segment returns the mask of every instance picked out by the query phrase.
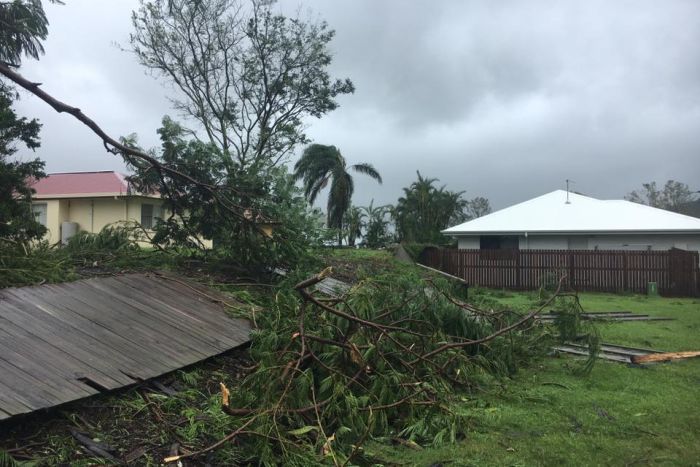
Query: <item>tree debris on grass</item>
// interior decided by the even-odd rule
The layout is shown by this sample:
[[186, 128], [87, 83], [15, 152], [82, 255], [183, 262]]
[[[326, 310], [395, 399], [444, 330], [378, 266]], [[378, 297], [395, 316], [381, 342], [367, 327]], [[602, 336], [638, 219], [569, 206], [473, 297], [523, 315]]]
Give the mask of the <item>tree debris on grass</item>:
[[[200, 398], [200, 389], [183, 389], [162, 380], [153, 384], [156, 393], [140, 392], [123, 403], [135, 409], [118, 409], [115, 414], [128, 413], [131, 418], [149, 417], [148, 432], [134, 438], [135, 427], [112, 429], [106, 425], [122, 426], [120, 420], [101, 421], [94, 432], [89, 424], [80, 424], [80, 430], [103, 439], [118, 450], [105, 452], [126, 463], [153, 462], [188, 465], [204, 462], [222, 465], [245, 463], [307, 465], [316, 463], [349, 464], [373, 463], [362, 447], [369, 440], [418, 446], [437, 445], [462, 439], [471, 427], [469, 415], [455, 409], [466, 392], [477, 393], [495, 378], [511, 375], [518, 367], [546, 351], [556, 339], [562, 340], [581, 334], [580, 307], [575, 295], [553, 291], [537, 310], [525, 314], [499, 309], [483, 309], [454, 297], [452, 283], [443, 279], [425, 280], [420, 271], [400, 270], [359, 279], [351, 288], [337, 287], [338, 283], [327, 279], [330, 269], [309, 278], [301, 272], [293, 272], [265, 299], [256, 302], [255, 329], [251, 336], [250, 361], [244, 373], [214, 372], [222, 378]], [[557, 305], [565, 314], [564, 326], [554, 328], [542, 325], [533, 319], [541, 310]], [[331, 291], [341, 292], [333, 299], [321, 294]], [[132, 433], [128, 439], [111, 433]], [[216, 389], [218, 396], [207, 395]]]
[[537, 313], [561, 298], [558, 290], [537, 310], [527, 314], [485, 312], [473, 307], [467, 309], [449, 295], [450, 286], [444, 281], [433, 281], [434, 293], [418, 274], [394, 274], [361, 281], [339, 297], [329, 300], [316, 294], [315, 287], [330, 275], [330, 268], [293, 285], [293, 274], [282, 284], [268, 310], [257, 315], [258, 328], [251, 336], [250, 355], [257, 368], [235, 387], [221, 386], [221, 410], [231, 417], [231, 430], [216, 441], [191, 452], [167, 457], [163, 462], [176, 462], [212, 454], [224, 447], [235, 446], [237, 462], [245, 463], [299, 465], [320, 462], [342, 465], [363, 461], [363, 444], [370, 439], [425, 445], [436, 445], [464, 438], [470, 426], [468, 416], [453, 409], [456, 398], [465, 391], [476, 392], [481, 383], [490, 378], [511, 374], [521, 363], [540, 351], [551, 336], [551, 331], [532, 321]]

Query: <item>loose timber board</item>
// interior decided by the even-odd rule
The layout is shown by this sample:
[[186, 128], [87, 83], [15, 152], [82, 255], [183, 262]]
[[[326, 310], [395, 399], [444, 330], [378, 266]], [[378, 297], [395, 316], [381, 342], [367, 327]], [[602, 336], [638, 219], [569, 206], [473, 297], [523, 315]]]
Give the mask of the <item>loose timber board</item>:
[[146, 273], [93, 278], [74, 282], [16, 288], [0, 289], [0, 419], [51, 407], [146, 380], [219, 354], [248, 342], [251, 328], [248, 321], [229, 317], [225, 312], [225, 303], [231, 299], [215, 291], [178, 276]]

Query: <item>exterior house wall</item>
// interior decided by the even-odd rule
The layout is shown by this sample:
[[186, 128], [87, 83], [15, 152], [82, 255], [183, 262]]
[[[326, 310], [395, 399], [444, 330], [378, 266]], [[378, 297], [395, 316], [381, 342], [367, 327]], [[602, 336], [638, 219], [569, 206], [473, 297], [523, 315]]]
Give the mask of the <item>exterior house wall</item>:
[[528, 235], [527, 237], [523, 236], [519, 236], [519, 249], [528, 250], [526, 249], [535, 250], [539, 250], [543, 249], [552, 250], [567, 250], [569, 245], [567, 237], [558, 235], [546, 236]]
[[[95, 199], [93, 202], [93, 218], [92, 229], [88, 231], [95, 233], [99, 232], [105, 227], [116, 222], [132, 220], [132, 219], [125, 217], [128, 200], [124, 199]], [[139, 206], [139, 215], [140, 213], [140, 204]]]
[[[46, 204], [47, 208], [46, 221], [47, 233], [44, 238], [50, 243], [57, 243], [61, 241], [61, 223], [68, 221], [78, 223], [78, 230], [93, 233], [99, 233], [106, 225], [124, 221], [141, 222], [141, 209], [143, 204], [152, 204], [156, 206], [162, 206], [162, 201], [158, 199], [133, 196], [128, 197], [52, 199], [36, 199], [33, 204]], [[211, 248], [214, 243], [210, 240], [202, 240], [202, 244], [207, 248]], [[149, 242], [140, 242], [143, 247], [151, 246]]]
[[471, 236], [467, 237], [458, 237], [458, 249], [480, 249], [480, 236]]
[[50, 243], [54, 243], [60, 240], [60, 225], [61, 221], [60, 216], [62, 213], [60, 209], [60, 200], [44, 200], [46, 201], [41, 201], [47, 205], [46, 214], [46, 224], [47, 232], [45, 237]]
[[141, 207], [144, 202], [158, 206], [162, 205], [162, 201], [157, 199], [133, 197], [123, 197], [121, 198], [83, 198], [61, 199], [36, 199], [33, 204], [46, 204], [47, 208], [46, 221], [47, 233], [45, 239], [51, 243], [55, 243], [61, 241], [61, 223], [67, 221], [78, 223], [78, 230], [96, 233], [109, 224], [122, 221], [141, 221]]
[[642, 250], [646, 249], [657, 250], [668, 250], [672, 248], [677, 248], [687, 250], [700, 251], [700, 235], [691, 235], [673, 234], [661, 235], [658, 234], [654, 235], [606, 235], [592, 236], [589, 240], [589, 249], [615, 249]]
[[[663, 251], [675, 248], [700, 252], [700, 235], [693, 234], [625, 234], [577, 235], [543, 235], [531, 234], [527, 236], [519, 236], [519, 250], [567, 250], [571, 249], [580, 250], [648, 250]], [[464, 236], [458, 238], [458, 249], [480, 249], [480, 236]]]

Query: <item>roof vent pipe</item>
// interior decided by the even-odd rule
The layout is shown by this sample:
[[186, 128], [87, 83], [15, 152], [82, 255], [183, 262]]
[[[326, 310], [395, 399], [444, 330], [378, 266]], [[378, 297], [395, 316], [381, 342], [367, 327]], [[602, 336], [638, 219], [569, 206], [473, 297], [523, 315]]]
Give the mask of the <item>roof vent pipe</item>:
[[569, 198], [569, 186], [570, 182], [573, 183], [573, 180], [567, 179], [566, 180], [566, 200], [565, 204], [571, 204]]

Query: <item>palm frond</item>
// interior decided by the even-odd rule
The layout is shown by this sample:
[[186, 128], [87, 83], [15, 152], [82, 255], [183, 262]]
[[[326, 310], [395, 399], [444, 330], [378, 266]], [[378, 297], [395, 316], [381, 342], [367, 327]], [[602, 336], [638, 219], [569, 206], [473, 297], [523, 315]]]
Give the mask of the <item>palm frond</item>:
[[320, 191], [327, 186], [329, 179], [329, 174], [324, 177], [316, 180], [310, 188], [305, 194], [310, 204], [314, 203]]
[[356, 164], [350, 167], [355, 171], [367, 175], [376, 180], [382, 185], [382, 178], [378, 171], [370, 164], [366, 163], [359, 163], [361, 164]]

